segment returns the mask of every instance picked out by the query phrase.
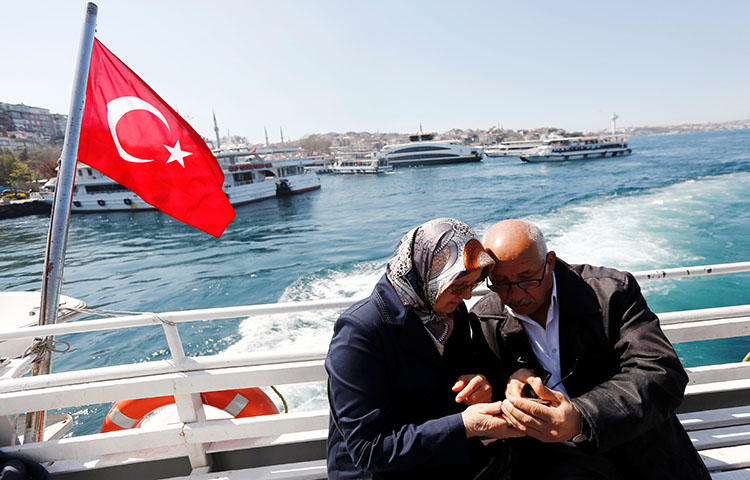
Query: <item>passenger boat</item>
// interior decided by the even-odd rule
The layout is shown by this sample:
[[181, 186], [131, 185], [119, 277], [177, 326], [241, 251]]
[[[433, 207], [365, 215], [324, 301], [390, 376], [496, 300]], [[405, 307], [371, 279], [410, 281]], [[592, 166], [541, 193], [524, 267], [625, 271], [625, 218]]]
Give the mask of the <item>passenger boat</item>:
[[[250, 352], [236, 355], [185, 356], [178, 325], [182, 323], [328, 310], [333, 316], [354, 302], [349, 299], [296, 302], [141, 314], [129, 316], [0, 330], [0, 341], [148, 326], [163, 329], [172, 358], [164, 360], [23, 377], [13, 365], [0, 366], [0, 439], [7, 439], [2, 452], [24, 454], [44, 464], [54, 478], [170, 479], [326, 479], [325, 450], [329, 417], [328, 409], [247, 416], [238, 410], [248, 386], [256, 387], [325, 381], [325, 346], [303, 351]], [[678, 415], [715, 480], [748, 478], [750, 462], [750, 362], [687, 368], [690, 380]], [[122, 407], [128, 399], [143, 399], [174, 395], [179, 418], [176, 423], [144, 425], [99, 433], [20, 444], [14, 434], [17, 415], [32, 410], [49, 410], [114, 402]], [[672, 343], [745, 336], [750, 329], [750, 304], [688, 311], [658, 313], [663, 330]], [[688, 283], [692, 277], [750, 271], [750, 262], [731, 264], [684, 267], [633, 273], [640, 282], [683, 277]], [[216, 406], [228, 413], [224, 419], [206, 420], [203, 404]], [[209, 399], [200, 393], [223, 392], [223, 400]], [[25, 357], [10, 361], [30, 363], [33, 358]], [[230, 405], [240, 395], [240, 403]]]
[[[80, 162], [78, 164], [71, 209], [75, 213], [117, 211], [152, 210], [155, 208], [143, 200], [135, 193], [94, 169]], [[223, 167], [224, 177], [223, 189], [232, 205], [240, 205], [276, 197], [276, 182], [267, 180], [262, 170], [272, 168], [264, 163], [257, 163], [242, 170], [235, 169], [231, 170]], [[56, 178], [51, 178], [42, 188], [42, 202], [52, 205], [56, 183]]]
[[392, 172], [393, 168], [384, 157], [375, 155], [371, 152], [344, 152], [337, 154], [337, 158], [334, 163], [330, 167], [330, 172], [338, 174], [374, 174]]
[[616, 136], [607, 136], [605, 137], [574, 137], [550, 139], [543, 141], [541, 145], [525, 152], [519, 157], [526, 162], [546, 162], [601, 158], [629, 155], [633, 151], [628, 146], [626, 137]]
[[484, 152], [481, 147], [463, 145], [456, 141], [434, 141], [434, 133], [419, 133], [408, 136], [411, 143], [392, 145], [386, 145], [378, 155], [395, 168], [401, 167], [456, 163], [475, 162], [481, 161], [484, 156]]
[[223, 169], [233, 175], [243, 172], [256, 172], [263, 176], [266, 181], [273, 181], [275, 185], [275, 194], [280, 196], [297, 194], [321, 188], [320, 180], [316, 173], [305, 170], [305, 163], [302, 158], [289, 157], [283, 158], [274, 158], [273, 152], [265, 155], [248, 150], [240, 150], [215, 153], [216, 158]]
[[485, 146], [484, 149], [485, 154], [489, 157], [510, 157], [521, 156], [533, 149], [542, 145], [542, 140], [517, 140], [511, 141], [502, 142], [496, 145], [489, 146]]
[[[280, 195], [296, 194], [320, 188], [320, 180], [314, 172], [304, 172], [303, 162], [299, 159], [266, 160], [257, 154], [246, 151], [216, 153], [217, 158], [224, 174], [223, 189], [232, 205], [241, 205], [264, 200]], [[150, 210], [155, 209], [136, 194], [91, 167], [79, 162], [76, 177], [71, 210], [76, 213], [111, 211]], [[56, 178], [52, 178], [42, 187], [42, 201], [51, 205], [53, 200]]]

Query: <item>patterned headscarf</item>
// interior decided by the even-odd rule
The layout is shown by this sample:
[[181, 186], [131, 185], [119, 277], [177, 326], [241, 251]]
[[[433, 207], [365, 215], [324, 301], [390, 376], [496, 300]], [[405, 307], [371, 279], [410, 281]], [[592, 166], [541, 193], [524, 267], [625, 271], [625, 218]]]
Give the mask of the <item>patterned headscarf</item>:
[[411, 307], [423, 323], [437, 347], [441, 356], [451, 331], [451, 319], [443, 314], [433, 311], [433, 307], [439, 295], [458, 278], [478, 269], [484, 270], [494, 265], [494, 261], [484, 250], [475, 233], [469, 226], [459, 220], [451, 218], [441, 218], [430, 221], [411, 230], [402, 238], [394, 254], [387, 264], [386, 275], [405, 307]]

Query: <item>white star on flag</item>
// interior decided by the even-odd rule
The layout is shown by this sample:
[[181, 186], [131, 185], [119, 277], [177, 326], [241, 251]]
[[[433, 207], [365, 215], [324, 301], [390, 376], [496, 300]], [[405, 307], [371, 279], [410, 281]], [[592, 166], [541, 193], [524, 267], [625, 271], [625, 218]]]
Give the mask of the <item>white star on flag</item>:
[[170, 147], [167, 145], [163, 145], [170, 153], [170, 157], [166, 162], [167, 164], [176, 161], [184, 168], [184, 157], [188, 156], [193, 154], [191, 152], [183, 151], [180, 146], [180, 142], [178, 139], [174, 147]]

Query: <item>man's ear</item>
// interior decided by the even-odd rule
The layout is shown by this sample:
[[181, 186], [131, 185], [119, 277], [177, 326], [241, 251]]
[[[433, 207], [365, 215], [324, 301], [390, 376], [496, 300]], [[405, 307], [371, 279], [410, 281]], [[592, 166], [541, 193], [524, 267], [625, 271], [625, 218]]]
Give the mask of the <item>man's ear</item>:
[[554, 271], [554, 269], [556, 261], [556, 253], [553, 251], [549, 251], [548, 254], [549, 269], [550, 271]]

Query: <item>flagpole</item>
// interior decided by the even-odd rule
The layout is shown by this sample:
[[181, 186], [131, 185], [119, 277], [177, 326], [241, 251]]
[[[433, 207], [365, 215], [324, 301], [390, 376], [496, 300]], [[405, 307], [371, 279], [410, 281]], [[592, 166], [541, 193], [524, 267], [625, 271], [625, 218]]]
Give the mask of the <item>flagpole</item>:
[[[86, 13], [83, 28], [64, 143], [58, 170], [48, 233], [43, 273], [39, 325], [56, 324], [59, 299], [61, 286], [73, 188], [75, 179], [77, 155], [86, 94], [88, 75], [95, 32], [98, 6], [89, 2], [86, 6]], [[43, 441], [45, 411], [28, 413], [26, 418], [24, 443]], [[51, 358], [50, 342], [53, 337], [47, 337], [41, 344], [37, 359], [32, 370], [33, 375], [48, 374], [51, 369]]]

